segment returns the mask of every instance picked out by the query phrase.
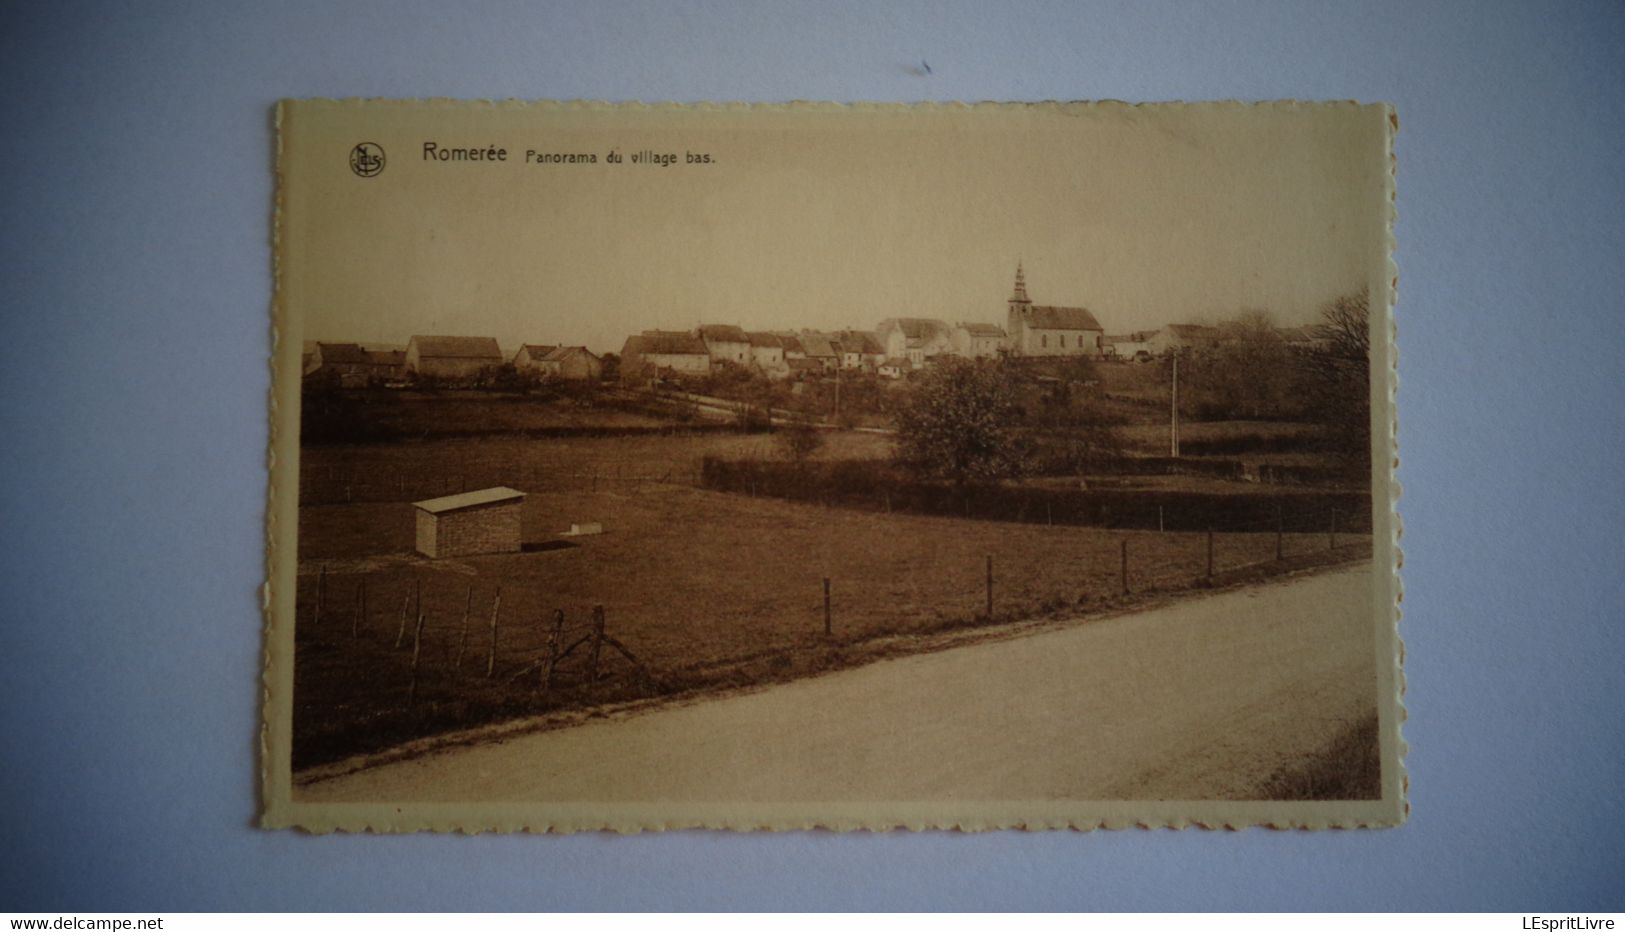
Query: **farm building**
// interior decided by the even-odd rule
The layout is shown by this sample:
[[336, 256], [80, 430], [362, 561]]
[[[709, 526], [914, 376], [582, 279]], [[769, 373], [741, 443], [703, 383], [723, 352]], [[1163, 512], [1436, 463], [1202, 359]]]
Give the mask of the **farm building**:
[[496, 339], [487, 337], [432, 336], [413, 335], [410, 339], [406, 352], [405, 364], [408, 372], [421, 375], [449, 378], [466, 378], [477, 374], [487, 367], [500, 366], [504, 361]]
[[689, 332], [651, 330], [627, 338], [621, 353], [621, 378], [626, 381], [638, 381], [665, 374], [688, 375], [706, 375], [710, 373], [711, 358], [703, 340]]
[[1119, 335], [1107, 335], [1102, 338], [1102, 351], [1104, 356], [1115, 359], [1145, 361], [1156, 355], [1156, 349], [1149, 341], [1156, 335], [1158, 331], [1140, 331], [1134, 333]]
[[317, 342], [305, 361], [304, 374], [329, 379], [345, 388], [358, 387], [399, 377], [399, 353], [369, 351], [357, 344]]
[[1018, 263], [1013, 296], [1008, 300], [1007, 329], [1007, 347], [1014, 356], [1095, 356], [1101, 353], [1103, 329], [1090, 310], [1081, 307], [1035, 306], [1027, 296], [1022, 266]]
[[582, 346], [558, 346], [525, 344], [516, 354], [513, 362], [517, 369], [534, 371], [549, 377], [568, 380], [596, 380], [602, 377], [602, 363], [600, 358]]
[[840, 365], [840, 352], [838, 341], [831, 336], [805, 330], [798, 338], [804, 358], [812, 360], [828, 371], [834, 371]]
[[1211, 350], [1218, 344], [1220, 335], [1216, 327], [1190, 324], [1169, 324], [1145, 339], [1154, 355], [1198, 353]]
[[952, 352], [952, 330], [943, 320], [923, 318], [889, 318], [880, 322], [876, 331], [877, 338], [883, 345], [886, 357], [901, 357], [909, 359], [915, 367], [922, 366], [927, 358]]
[[839, 333], [838, 340], [841, 350], [841, 367], [845, 369], [862, 369], [872, 373], [886, 357], [885, 348], [874, 331], [844, 330]]
[[968, 358], [996, 358], [1005, 345], [1007, 336], [1003, 328], [991, 324], [962, 322], [953, 329], [951, 336], [952, 351], [957, 355]]
[[697, 335], [703, 342], [712, 361], [726, 361], [743, 367], [748, 366], [751, 356], [751, 343], [745, 331], [740, 327], [732, 325], [701, 325], [697, 330]]
[[752, 363], [770, 378], [784, 378], [790, 373], [786, 364], [784, 338], [772, 333], [752, 332], [747, 334], [750, 346], [750, 358]]
[[507, 487], [495, 487], [412, 503], [416, 510], [416, 549], [424, 555], [435, 558], [491, 553], [518, 552], [521, 548], [521, 510], [525, 494]]

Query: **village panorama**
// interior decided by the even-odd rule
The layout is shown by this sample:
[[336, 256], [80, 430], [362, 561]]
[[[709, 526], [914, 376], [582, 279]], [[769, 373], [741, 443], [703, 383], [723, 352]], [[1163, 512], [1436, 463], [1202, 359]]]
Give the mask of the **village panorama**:
[[[899, 674], [998, 679], [992, 649], [1036, 652], [1011, 664], [1010, 701], [1046, 707], [1043, 695], [1024, 696], [1029, 679], [1065, 689], [1047, 709], [1126, 737], [1061, 773], [1034, 762], [1032, 793], [1120, 799], [1378, 799], [1377, 703], [1367, 580], [1372, 558], [1369, 307], [1358, 287], [1312, 310], [1314, 322], [1285, 327], [1263, 309], [1127, 332], [1078, 300], [1038, 301], [1027, 268], [1015, 262], [1013, 283], [982, 322], [886, 316], [869, 329], [746, 329], [724, 321], [628, 333], [617, 350], [562, 344], [543, 328], [518, 346], [476, 333], [401, 334], [400, 343], [309, 342], [303, 356], [292, 766], [299, 799], [412, 798], [405, 776], [358, 764], [511, 728], [546, 731], [629, 710], [688, 704], [689, 712], [839, 677], [877, 677], [871, 710], [883, 708]], [[593, 798], [619, 777], [490, 767], [490, 793]], [[1052, 682], [1039, 673], [1070, 654], [1042, 638], [1092, 637]], [[996, 733], [1002, 712], [980, 705], [955, 713]], [[793, 792], [780, 783], [697, 792]], [[1246, 657], [1247, 675], [1225, 676], [1223, 658]], [[946, 791], [925, 783], [898, 789], [904, 799]], [[1214, 718], [1251, 708], [1245, 723]]]

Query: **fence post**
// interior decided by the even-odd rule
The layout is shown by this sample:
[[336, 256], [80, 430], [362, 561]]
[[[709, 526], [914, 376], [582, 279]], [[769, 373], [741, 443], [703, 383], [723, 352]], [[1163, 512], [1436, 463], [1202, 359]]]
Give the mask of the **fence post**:
[[605, 621], [603, 605], [593, 605], [593, 630], [588, 665], [588, 683], [596, 683], [598, 676], [598, 668], [600, 653], [604, 637]]
[[565, 621], [565, 614], [562, 608], [555, 610], [554, 624], [547, 643], [548, 659], [542, 685], [544, 693], [550, 690], [557, 662]]
[[351, 636], [353, 640], [358, 638], [360, 626], [366, 614], [366, 578], [362, 577], [358, 589], [358, 603], [356, 612], [352, 620]]
[[831, 597], [830, 593], [831, 587], [830, 579], [826, 576], [823, 580], [824, 633], [828, 637], [832, 632], [831, 609]]
[[1128, 579], [1128, 542], [1126, 537], [1121, 542], [1121, 557], [1120, 570], [1121, 588], [1124, 595], [1130, 594]]
[[1281, 503], [1277, 500], [1276, 505], [1276, 537], [1275, 558], [1279, 563], [1283, 558], [1283, 512]]
[[424, 615], [420, 604], [417, 616], [414, 634], [408, 702], [409, 707], [415, 704], [418, 681], [418, 671], [421, 649], [421, 637], [424, 624]]
[[465, 603], [465, 610], [462, 616], [460, 628], [459, 644], [454, 667], [460, 670], [465, 655], [468, 639], [468, 623], [471, 615], [472, 597], [472, 585], [467, 588]]
[[499, 614], [502, 595], [500, 585], [496, 591], [489, 627], [490, 634], [486, 677], [490, 678], [494, 673], [494, 668], [496, 652]]
[[986, 614], [988, 619], [991, 620], [993, 616], [994, 601], [993, 590], [994, 579], [993, 574], [993, 557], [989, 554], [986, 558]]
[[1337, 522], [1337, 510], [1333, 508], [1330, 515], [1329, 546], [1329, 550], [1335, 550], [1336, 544]]
[[316, 586], [314, 613], [312, 628], [314, 630], [320, 627], [323, 597], [325, 586], [326, 566], [325, 563], [319, 565], [319, 571]]
[[1053, 526], [1053, 514], [1052, 503], [1047, 497], [1045, 502], [1046, 510], [1046, 526]]
[[1207, 559], [1206, 573], [1207, 577], [1212, 577], [1214, 572], [1214, 532], [1211, 526], [1207, 530], [1206, 541], [1207, 549], [1206, 553]]
[[400, 619], [397, 634], [394, 645], [395, 649], [399, 649], [404, 642], [404, 638], [408, 614], [408, 610], [411, 604], [412, 596], [412, 592], [408, 592], [403, 595], [403, 602], [400, 614]]
[[1165, 529], [1164, 514], [1164, 506], [1160, 503], [1158, 506], [1158, 528], [1159, 532], [1163, 532]]

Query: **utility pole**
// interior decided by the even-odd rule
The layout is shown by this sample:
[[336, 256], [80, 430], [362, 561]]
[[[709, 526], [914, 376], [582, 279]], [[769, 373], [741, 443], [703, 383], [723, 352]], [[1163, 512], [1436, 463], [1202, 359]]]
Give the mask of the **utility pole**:
[[1176, 458], [1180, 457], [1179, 440], [1179, 406], [1178, 383], [1178, 365], [1179, 357], [1176, 351], [1172, 358], [1172, 382], [1171, 405], [1170, 438], [1170, 456]]

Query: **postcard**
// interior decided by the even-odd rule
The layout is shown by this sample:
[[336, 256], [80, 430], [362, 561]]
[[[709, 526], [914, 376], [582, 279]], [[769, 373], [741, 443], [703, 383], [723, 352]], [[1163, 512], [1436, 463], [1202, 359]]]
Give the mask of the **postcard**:
[[1394, 826], [1406, 819], [1393, 391], [1394, 110], [1355, 103], [788, 105], [298, 99], [278, 106], [262, 825], [320, 830], [560, 831]]

